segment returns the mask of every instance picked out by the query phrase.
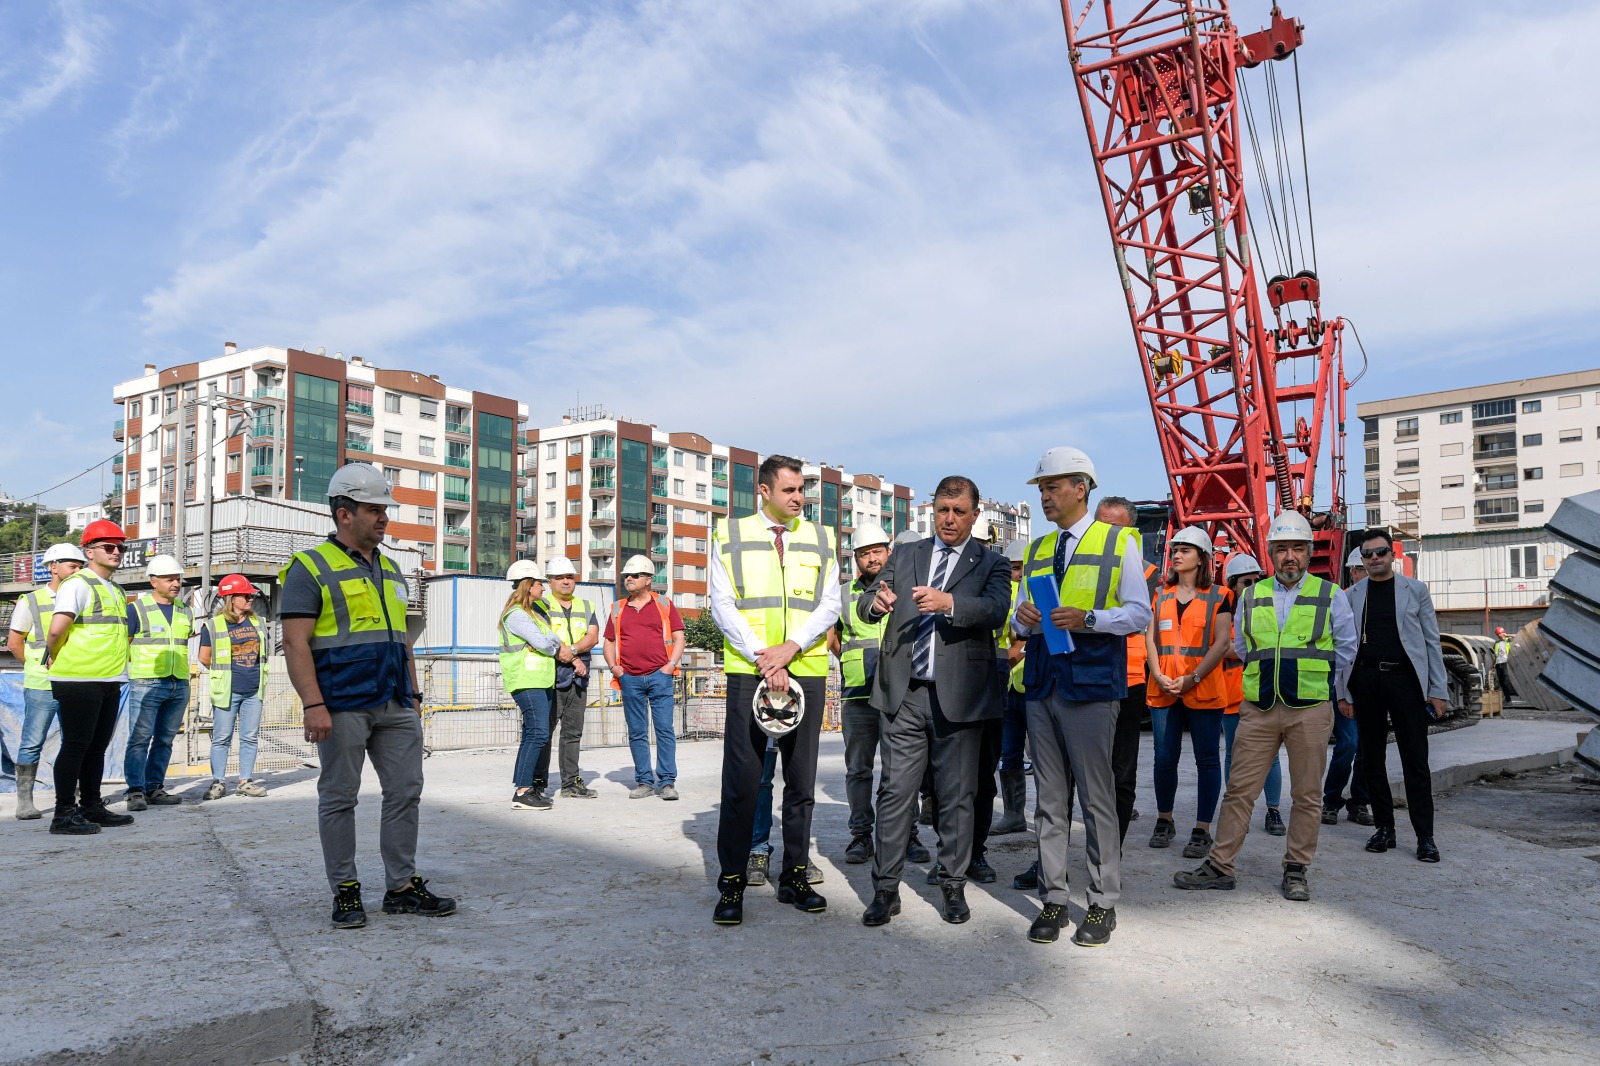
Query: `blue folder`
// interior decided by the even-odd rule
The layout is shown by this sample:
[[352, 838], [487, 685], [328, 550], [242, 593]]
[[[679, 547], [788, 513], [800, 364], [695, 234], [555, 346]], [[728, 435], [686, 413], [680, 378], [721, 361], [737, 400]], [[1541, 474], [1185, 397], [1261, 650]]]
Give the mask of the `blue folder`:
[[1051, 621], [1051, 612], [1060, 605], [1057, 585], [1051, 576], [1042, 575], [1028, 578], [1028, 588], [1030, 597], [1042, 614], [1040, 628], [1050, 654], [1070, 654], [1075, 648], [1070, 634], [1057, 626]]

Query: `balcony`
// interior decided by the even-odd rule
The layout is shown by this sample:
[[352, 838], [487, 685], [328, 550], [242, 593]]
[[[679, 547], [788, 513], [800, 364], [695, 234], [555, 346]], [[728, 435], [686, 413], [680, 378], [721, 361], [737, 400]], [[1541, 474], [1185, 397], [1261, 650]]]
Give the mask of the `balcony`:
[[1499, 445], [1483, 450], [1474, 450], [1473, 455], [1474, 462], [1480, 462], [1513, 458], [1517, 455], [1517, 448], [1515, 444]]
[[124, 461], [124, 457], [120, 454], [113, 458], [113, 466], [114, 470], [119, 470], [123, 467]]
[[471, 432], [470, 423], [463, 423], [448, 421], [445, 423], [446, 432], [461, 435], [470, 436]]
[[447, 571], [467, 572], [470, 568], [470, 564], [468, 560], [462, 559], [451, 559], [447, 558], [442, 561], [442, 568]]
[[348, 413], [372, 419], [374, 412], [373, 404], [347, 400], [345, 404], [345, 411]]
[[253, 464], [251, 468], [251, 478], [265, 478], [275, 476], [276, 472], [275, 464], [268, 463], [266, 464]]
[[616, 514], [614, 510], [608, 509], [603, 509], [591, 513], [589, 516], [589, 521], [591, 525], [613, 525], [616, 521]]
[[442, 528], [444, 536], [463, 539], [470, 539], [471, 535], [471, 530], [468, 526], [446, 524]]
[[346, 450], [349, 452], [359, 452], [369, 454], [373, 453], [372, 441], [368, 440], [346, 436]]
[[116, 419], [113, 424], [113, 436], [115, 440], [122, 441], [125, 437], [125, 419]]
[[458, 491], [447, 489], [443, 491], [443, 496], [445, 500], [455, 502], [470, 502], [470, 493], [465, 491]]
[[466, 457], [454, 456], [445, 456], [445, 465], [465, 469], [470, 468], [470, 459]]
[[276, 438], [278, 435], [276, 427], [273, 421], [269, 419], [252, 421], [250, 435], [254, 438]]
[[608, 568], [596, 568], [589, 571], [588, 580], [592, 582], [615, 582], [615, 573], [614, 569]]
[[728, 483], [728, 474], [725, 472], [721, 472], [713, 471], [712, 476], [713, 482], [724, 484]]
[[726, 489], [718, 487], [713, 487], [711, 494], [711, 502], [713, 506], [725, 508], [728, 506], [728, 494]]
[[617, 464], [614, 455], [597, 455], [590, 458], [591, 466], [605, 468], [613, 468]]
[[668, 470], [668, 464], [665, 456], [658, 458], [653, 458], [651, 462], [652, 469], [664, 471]]
[[280, 386], [262, 386], [254, 389], [251, 393], [252, 399], [266, 399], [285, 400], [287, 396], [286, 388]]
[[649, 526], [653, 529], [667, 530], [668, 526], [668, 518], [666, 514], [652, 515]]
[[654, 560], [660, 561], [666, 559], [668, 554], [667, 547], [664, 545], [652, 545], [648, 551], [648, 555]]
[[612, 484], [605, 484], [597, 485], [591, 484], [589, 487], [590, 494], [596, 496], [606, 496], [608, 497], [616, 495], [616, 487]]
[[587, 549], [589, 554], [613, 554], [617, 550], [614, 541], [600, 540], [589, 540]]
[[653, 576], [651, 584], [653, 590], [660, 591], [665, 591], [668, 586], [668, 580], [666, 575], [661, 572]]

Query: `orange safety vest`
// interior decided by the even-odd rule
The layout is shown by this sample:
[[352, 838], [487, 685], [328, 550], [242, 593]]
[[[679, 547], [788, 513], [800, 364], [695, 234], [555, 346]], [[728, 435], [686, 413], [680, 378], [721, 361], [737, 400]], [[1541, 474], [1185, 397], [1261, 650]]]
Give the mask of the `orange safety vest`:
[[[1180, 618], [1176, 587], [1168, 587], [1158, 593], [1153, 604], [1159, 661], [1159, 672], [1169, 678], [1179, 678], [1194, 673], [1215, 639], [1215, 625], [1218, 615], [1227, 609], [1226, 592], [1215, 587], [1198, 591]], [[1220, 710], [1226, 707], [1228, 698], [1225, 676], [1221, 670], [1214, 669], [1182, 698], [1186, 706], [1195, 709]], [[1178, 700], [1158, 686], [1153, 675], [1147, 685], [1147, 703], [1153, 707], [1169, 707]]]
[[[1243, 682], [1244, 662], [1225, 656], [1220, 668], [1223, 673], [1227, 696], [1226, 714], [1238, 714], [1243, 701]], [[1227, 605], [1230, 613], [1234, 613], [1236, 598], [1231, 591], [1227, 595]]]
[[[661, 616], [664, 644], [670, 651], [673, 641], [669, 609], [663, 597], [652, 591], [650, 595]], [[610, 621], [618, 646], [618, 660], [620, 665], [621, 615], [626, 603], [626, 598], [614, 600]], [[610, 688], [621, 691], [620, 678], [613, 674], [610, 683]], [[680, 675], [681, 665], [673, 667], [669, 675], [675, 677]]]
[[[1143, 631], [1131, 635], [1126, 639], [1127, 651], [1127, 685], [1131, 688], [1147, 685], [1147, 651]], [[1154, 564], [1147, 564], [1145, 574], [1147, 585], [1152, 585], [1157, 569]]]

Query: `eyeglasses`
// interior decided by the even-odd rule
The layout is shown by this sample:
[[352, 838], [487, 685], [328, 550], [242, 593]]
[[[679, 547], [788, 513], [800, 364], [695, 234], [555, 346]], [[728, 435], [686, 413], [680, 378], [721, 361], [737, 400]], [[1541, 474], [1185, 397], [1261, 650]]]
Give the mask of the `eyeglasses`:
[[109, 542], [102, 542], [88, 546], [91, 548], [97, 548], [105, 551], [119, 553], [123, 551], [125, 546], [121, 543]]
[[1373, 549], [1361, 549], [1360, 554], [1363, 559], [1382, 557], [1388, 555], [1392, 549], [1388, 546], [1384, 546]]

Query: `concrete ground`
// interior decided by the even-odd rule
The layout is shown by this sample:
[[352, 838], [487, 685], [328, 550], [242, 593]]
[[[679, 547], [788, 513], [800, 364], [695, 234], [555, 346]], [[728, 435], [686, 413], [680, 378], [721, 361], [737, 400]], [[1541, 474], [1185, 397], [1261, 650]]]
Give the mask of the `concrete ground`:
[[[314, 824], [314, 771], [272, 778], [269, 798], [195, 803], [139, 815], [137, 825], [80, 841], [48, 836], [43, 822], [17, 823], [0, 800], [0, 870], [8, 887], [7, 980], [0, 988], [0, 1062], [450, 1064], [613, 1063], [1239, 1063], [1590, 1063], [1600, 1060], [1600, 867], [1561, 833], [1549, 848], [1500, 831], [1482, 803], [1440, 800], [1441, 865], [1417, 864], [1402, 816], [1401, 850], [1376, 857], [1361, 850], [1369, 830], [1347, 823], [1324, 828], [1309, 904], [1288, 904], [1277, 893], [1281, 843], [1255, 829], [1241, 858], [1238, 891], [1180, 894], [1169, 876], [1194, 861], [1143, 846], [1154, 814], [1147, 736], [1139, 801], [1145, 817], [1130, 829], [1118, 931], [1105, 949], [1026, 942], [1037, 899], [1008, 886], [1033, 855], [1029, 836], [993, 840], [999, 884], [968, 889], [974, 919], [962, 927], [943, 924], [920, 868], [908, 868], [904, 913], [882, 929], [861, 926], [871, 867], [845, 865], [842, 742], [824, 737], [815, 828], [829, 911], [813, 917], [776, 904], [769, 888], [750, 890], [743, 928], [711, 926], [719, 742], [679, 747], [681, 803], [625, 798], [633, 777], [626, 749], [595, 749], [583, 761], [602, 797], [532, 813], [509, 808], [511, 751], [452, 753], [428, 760], [420, 861], [435, 890], [460, 897], [461, 913], [442, 920], [380, 915], [376, 782], [363, 792], [361, 861], [372, 919], [366, 930], [333, 933]], [[1546, 764], [1575, 742], [1571, 723], [1502, 721], [1433, 737], [1434, 766], [1481, 765], [1537, 754]], [[1185, 767], [1177, 808], [1182, 829], [1194, 806], [1192, 769]], [[1082, 852], [1072, 871], [1081, 912]]]

